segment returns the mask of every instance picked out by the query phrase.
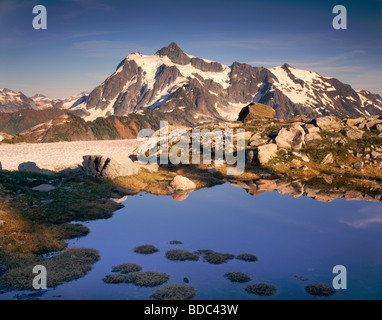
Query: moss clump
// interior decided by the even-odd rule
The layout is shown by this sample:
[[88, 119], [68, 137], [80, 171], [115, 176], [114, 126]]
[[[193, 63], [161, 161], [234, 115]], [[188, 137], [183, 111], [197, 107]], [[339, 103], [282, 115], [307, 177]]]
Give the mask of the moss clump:
[[248, 282], [251, 280], [251, 277], [244, 273], [240, 272], [228, 272], [224, 274], [224, 277], [231, 281], [232, 282], [237, 282], [241, 283]]
[[237, 254], [236, 259], [242, 260], [248, 262], [254, 262], [258, 260], [257, 256], [256, 256], [252, 254], [247, 253], [243, 253], [238, 255]]
[[198, 254], [203, 256], [205, 262], [206, 261], [212, 264], [221, 264], [226, 262], [235, 258], [235, 256], [231, 254], [215, 252], [212, 250], [198, 250], [197, 252]]
[[112, 275], [108, 275], [102, 280], [106, 283], [111, 284], [125, 283], [126, 281], [126, 276], [117, 274], [110, 274]]
[[266, 283], [255, 283], [257, 284], [252, 284], [245, 287], [245, 290], [249, 293], [258, 294], [256, 295], [265, 296], [270, 296], [274, 294], [274, 292], [278, 289], [274, 286]]
[[31, 273], [35, 265], [42, 265], [46, 267], [48, 276], [47, 279], [47, 287], [54, 287], [66, 282], [83, 277], [86, 273], [92, 269], [92, 264], [99, 260], [99, 255], [97, 250], [91, 249], [87, 249], [71, 248], [49, 259], [42, 259], [36, 260], [31, 264], [22, 265], [22, 266], [10, 269], [1, 277], [0, 284], [5, 287], [8, 287], [20, 290], [33, 290], [33, 280], [36, 274]]
[[75, 224], [65, 223], [67, 224], [62, 224], [57, 226], [58, 236], [59, 239], [72, 239], [82, 237], [87, 235], [90, 231], [86, 226], [77, 223]]
[[133, 272], [129, 274], [126, 278], [126, 282], [131, 283], [137, 286], [148, 287], [153, 287], [158, 286], [168, 281], [170, 277], [168, 274], [154, 271], [149, 271], [145, 272]]
[[127, 264], [122, 264], [115, 266], [112, 267], [112, 272], [117, 272], [126, 274], [129, 273], [134, 272], [138, 272], [142, 270], [142, 266], [139, 265], [134, 263], [125, 263]]
[[302, 281], [306, 281], [310, 279], [304, 276], [298, 275], [294, 275], [294, 279], [295, 277], [296, 279]]
[[174, 245], [183, 244], [183, 242], [181, 241], [176, 240], [173, 240], [169, 241], [169, 244]]
[[155, 253], [159, 251], [159, 249], [152, 245], [142, 245], [135, 248], [134, 247], [134, 251], [135, 253], [144, 254], [151, 254]]
[[178, 249], [173, 249], [175, 250], [170, 250], [165, 253], [166, 258], [173, 261], [184, 261], [188, 260], [191, 261], [195, 261], [199, 260], [199, 256], [197, 254], [189, 252], [189, 251]]
[[150, 297], [151, 297], [158, 300], [187, 300], [191, 299], [196, 295], [196, 291], [192, 286], [183, 284], [175, 284], [171, 285], [167, 285], [153, 293]]
[[329, 296], [335, 293], [336, 291], [330, 286], [323, 283], [314, 283], [306, 286], [305, 289], [309, 294], [317, 296]]

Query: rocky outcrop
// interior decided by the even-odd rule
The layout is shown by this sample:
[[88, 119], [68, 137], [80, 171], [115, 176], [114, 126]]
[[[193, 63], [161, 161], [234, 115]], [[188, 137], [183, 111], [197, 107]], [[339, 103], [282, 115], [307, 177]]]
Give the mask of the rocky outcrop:
[[323, 117], [320, 117], [313, 120], [312, 123], [314, 124], [322, 130], [333, 131], [338, 131], [344, 128], [344, 124], [339, 118], [331, 116], [327, 116]]
[[276, 157], [278, 148], [276, 144], [271, 143], [261, 146], [260, 145], [257, 149], [257, 160], [260, 165], [265, 165], [269, 161], [275, 157]]
[[156, 55], [162, 56], [166, 56], [174, 63], [182, 65], [186, 65], [190, 63], [191, 59], [188, 55], [183, 52], [176, 43], [172, 42], [169, 46], [163, 48], [156, 52]]
[[260, 103], [251, 103], [242, 109], [240, 112], [237, 120], [242, 122], [245, 123], [253, 120], [264, 119], [272, 119], [274, 118], [276, 113], [275, 110], [270, 107]]
[[105, 179], [114, 179], [120, 176], [130, 176], [139, 173], [141, 167], [135, 164], [129, 157], [117, 156], [107, 157], [109, 156], [95, 155], [88, 155], [83, 157], [83, 162], [82, 164], [85, 174]]
[[292, 148], [297, 149], [301, 149], [303, 146], [305, 142], [305, 132], [302, 127], [298, 125], [295, 125], [288, 128], [282, 128], [277, 135], [275, 139], [275, 142], [279, 148]]

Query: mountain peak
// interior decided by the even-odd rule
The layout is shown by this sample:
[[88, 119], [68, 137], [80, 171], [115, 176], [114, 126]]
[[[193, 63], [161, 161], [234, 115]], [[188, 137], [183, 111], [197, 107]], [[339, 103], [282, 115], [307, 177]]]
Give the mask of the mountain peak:
[[285, 70], [287, 70], [292, 67], [288, 64], [286, 63], [285, 63], [280, 67], [284, 69]]
[[174, 63], [182, 65], [186, 65], [190, 63], [190, 57], [182, 51], [178, 45], [174, 42], [173, 42], [169, 44], [169, 46], [161, 48], [160, 50], [156, 52], [156, 55], [162, 56], [166, 56]]

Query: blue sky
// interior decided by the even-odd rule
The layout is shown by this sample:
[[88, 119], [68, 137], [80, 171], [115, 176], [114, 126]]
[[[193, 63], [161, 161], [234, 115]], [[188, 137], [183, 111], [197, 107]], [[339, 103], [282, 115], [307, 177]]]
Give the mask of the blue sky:
[[[382, 94], [382, 0], [356, 1], [266, 1], [246, 0], [192, 1], [148, 0], [144, 1], [58, 0], [52, 1], [0, 0], [0, 88], [5, 87], [31, 95], [38, 93], [60, 98], [91, 90], [113, 72], [120, 61], [132, 51], [151, 55], [174, 40], [186, 53], [230, 65], [235, 61], [248, 63], [255, 66], [273, 67], [286, 62], [294, 67], [318, 72], [322, 75], [335, 77], [357, 89], [365, 89]], [[33, 30], [32, 25], [32, 8], [38, 4], [45, 5], [48, 13], [48, 30]], [[336, 4], [343, 4], [347, 10], [348, 30], [333, 30], [332, 21], [335, 16], [331, 11]]]

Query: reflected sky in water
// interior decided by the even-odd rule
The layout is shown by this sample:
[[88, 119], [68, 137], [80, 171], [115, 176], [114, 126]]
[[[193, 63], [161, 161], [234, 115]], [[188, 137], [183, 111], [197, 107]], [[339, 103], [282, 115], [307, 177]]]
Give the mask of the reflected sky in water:
[[[143, 272], [152, 270], [169, 273], [170, 283], [182, 283], [184, 277], [189, 278], [191, 284], [198, 292], [195, 299], [382, 299], [382, 204], [377, 202], [353, 201], [337, 199], [330, 203], [319, 202], [307, 197], [296, 198], [273, 191], [254, 196], [248, 194], [242, 189], [225, 184], [191, 193], [186, 200], [178, 202], [168, 196], [141, 195], [129, 197], [124, 203], [126, 207], [116, 212], [112, 218], [85, 223], [92, 231], [87, 237], [69, 241], [71, 246], [94, 248], [100, 251], [101, 259], [86, 277], [49, 290], [40, 298], [45, 299], [147, 299], [158, 288], [140, 288], [130, 284], [104, 284], [101, 279], [111, 272], [111, 266], [123, 263], [137, 263], [143, 265]], [[219, 252], [236, 254], [251, 253], [258, 256], [258, 262], [245, 262], [234, 259], [220, 265], [212, 265], [202, 260], [195, 262], [176, 262], [167, 260], [164, 256], [165, 251], [179, 247], [191, 251], [199, 249], [211, 249]], [[319, 281], [331, 285], [334, 275], [331, 271], [335, 265], [345, 265], [348, 273], [348, 289], [339, 291], [329, 298], [318, 298], [305, 293], [304, 286]], [[274, 296], [263, 298], [243, 291], [246, 284], [232, 283], [222, 276], [229, 271], [241, 271], [251, 276], [252, 282], [267, 282], [279, 288]], [[154, 244], [161, 252], [146, 256], [133, 253], [133, 248], [143, 244]], [[14, 292], [0, 295], [0, 299], [9, 299], [15, 296]], [[184, 241], [183, 245], [169, 245], [170, 240]], [[307, 277], [307, 281], [297, 280], [296, 275]]]

